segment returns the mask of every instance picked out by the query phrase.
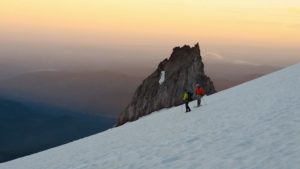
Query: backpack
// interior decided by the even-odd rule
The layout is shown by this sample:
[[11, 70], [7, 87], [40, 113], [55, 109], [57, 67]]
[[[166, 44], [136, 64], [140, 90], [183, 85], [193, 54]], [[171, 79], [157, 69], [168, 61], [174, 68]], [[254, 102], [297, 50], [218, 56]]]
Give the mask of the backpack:
[[188, 93], [188, 101], [192, 101], [193, 99], [193, 93], [189, 92]]

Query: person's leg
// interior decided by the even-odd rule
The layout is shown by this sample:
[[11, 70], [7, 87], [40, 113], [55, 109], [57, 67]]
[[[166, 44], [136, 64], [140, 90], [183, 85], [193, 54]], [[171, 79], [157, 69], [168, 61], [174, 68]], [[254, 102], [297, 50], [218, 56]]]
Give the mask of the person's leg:
[[202, 96], [199, 96], [199, 105], [200, 107], [201, 103]]
[[188, 102], [185, 102], [186, 112], [190, 111], [189, 110]]
[[188, 104], [190, 102], [187, 102], [187, 103], [188, 112], [192, 111], [191, 110]]
[[201, 97], [197, 96], [197, 107], [199, 107], [201, 102], [200, 98]]

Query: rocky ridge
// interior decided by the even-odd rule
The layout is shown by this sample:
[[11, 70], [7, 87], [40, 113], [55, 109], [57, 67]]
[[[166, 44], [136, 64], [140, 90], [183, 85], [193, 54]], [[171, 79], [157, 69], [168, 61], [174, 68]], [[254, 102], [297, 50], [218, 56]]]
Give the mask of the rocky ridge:
[[167, 108], [183, 104], [182, 95], [184, 90], [186, 89], [192, 92], [196, 84], [199, 84], [204, 87], [208, 95], [212, 94], [216, 92], [213, 83], [209, 77], [205, 74], [204, 69], [204, 65], [202, 61], [199, 44], [198, 43], [193, 47], [186, 45], [182, 47], [175, 47], [169, 59], [166, 59], [160, 62], [156, 70], [142, 82], [142, 84], [137, 88], [131, 101], [124, 111], [118, 116], [117, 127], [127, 122], [136, 120], [141, 117], [163, 108]]

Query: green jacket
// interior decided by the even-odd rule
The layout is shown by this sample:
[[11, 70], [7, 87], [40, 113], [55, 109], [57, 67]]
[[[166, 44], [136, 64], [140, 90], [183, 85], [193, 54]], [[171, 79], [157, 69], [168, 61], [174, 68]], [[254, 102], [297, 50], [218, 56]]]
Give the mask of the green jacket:
[[189, 100], [188, 92], [184, 92], [183, 97], [183, 101], [188, 102], [186, 101], [190, 101]]

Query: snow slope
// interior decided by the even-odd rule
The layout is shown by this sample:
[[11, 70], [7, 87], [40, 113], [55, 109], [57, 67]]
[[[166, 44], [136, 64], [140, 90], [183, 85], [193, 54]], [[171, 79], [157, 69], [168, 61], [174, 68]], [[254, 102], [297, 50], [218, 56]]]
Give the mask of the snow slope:
[[[143, 169], [147, 168], [156, 169], [194, 169], [198, 168], [209, 169], [300, 169], [300, 63], [280, 71], [213, 95], [204, 98], [202, 108], [192, 108], [192, 112], [185, 114], [183, 106], [162, 110], [145, 117], [135, 122], [129, 123], [117, 128], [52, 149], [6, 163], [0, 164], [0, 169], [121, 169]], [[192, 102], [191, 107], [197, 104]]]

